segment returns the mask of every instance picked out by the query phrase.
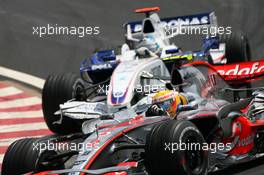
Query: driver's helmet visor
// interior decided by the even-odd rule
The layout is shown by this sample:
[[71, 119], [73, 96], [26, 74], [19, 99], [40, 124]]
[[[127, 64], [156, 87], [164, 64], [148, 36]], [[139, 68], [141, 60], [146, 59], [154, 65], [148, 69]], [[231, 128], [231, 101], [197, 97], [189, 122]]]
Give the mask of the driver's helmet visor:
[[169, 109], [172, 107], [174, 99], [173, 101], [173, 98], [169, 99], [159, 103], [156, 104], [165, 111], [171, 110]]

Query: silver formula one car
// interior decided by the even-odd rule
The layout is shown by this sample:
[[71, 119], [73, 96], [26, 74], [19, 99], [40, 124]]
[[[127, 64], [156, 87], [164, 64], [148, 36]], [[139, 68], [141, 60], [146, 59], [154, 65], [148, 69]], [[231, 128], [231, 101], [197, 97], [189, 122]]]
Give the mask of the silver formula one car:
[[[263, 141], [264, 137], [263, 133], [264, 125], [263, 115], [264, 109], [264, 97], [263, 88], [259, 88], [252, 96], [234, 103], [229, 101], [233, 94], [228, 85], [210, 65], [199, 63], [177, 69], [173, 72], [172, 87], [184, 93], [190, 93], [194, 94], [188, 105], [181, 105], [175, 120], [167, 116], [146, 116], [146, 111], [151, 104], [150, 95], [143, 98], [137, 103], [129, 108], [120, 109], [111, 107], [101, 102], [68, 102], [62, 105], [60, 110], [55, 114], [63, 114], [76, 120], [85, 120], [81, 126], [82, 132], [68, 135], [55, 135], [38, 138], [29, 138], [16, 141], [9, 147], [5, 155], [2, 167], [2, 175], [9, 175], [31, 174], [40, 175], [56, 175], [60, 174], [77, 175], [87, 174], [92, 175], [156, 175], [165, 174], [172, 175], [176, 174], [183, 175], [205, 175], [210, 172], [225, 168], [231, 165], [255, 159], [263, 155], [264, 149]], [[157, 77], [145, 74], [141, 78], [157, 79]]]
[[146, 17], [140, 22], [130, 22], [124, 25], [126, 32], [126, 42], [121, 48], [121, 52], [117, 55], [114, 50], [99, 51], [94, 53], [92, 57], [83, 61], [80, 70], [82, 80], [76, 76], [71, 74], [53, 75], [49, 76], [43, 88], [43, 96], [42, 100], [44, 116], [46, 122], [48, 126], [53, 132], [62, 134], [75, 132], [80, 130], [79, 124], [67, 117], [59, 124], [55, 122], [59, 119], [54, 113], [59, 109], [59, 105], [69, 100], [97, 100], [106, 101], [108, 105], [118, 108], [129, 107], [139, 101], [144, 96], [144, 92], [165, 86], [160, 80], [148, 79], [143, 80], [139, 77], [145, 76], [149, 73], [154, 76], [169, 77], [173, 67], [181, 65], [191, 61], [201, 61], [208, 62], [212, 64], [237, 62], [237, 59], [247, 60], [250, 56], [249, 44], [244, 36], [235, 34], [227, 35], [221, 39], [210, 35], [204, 40], [203, 49], [199, 51], [192, 51], [184, 52], [177, 46], [171, 43], [170, 38], [177, 36], [177, 33], [166, 34], [166, 27], [173, 28], [180, 26], [184, 28], [193, 27], [200, 28], [204, 27], [209, 28], [217, 27], [216, 18], [214, 13], [208, 13], [179, 17], [160, 19], [158, 15], [152, 12], [160, 9], [158, 8], [148, 8], [146, 9], [139, 9], [135, 12], [146, 13]]

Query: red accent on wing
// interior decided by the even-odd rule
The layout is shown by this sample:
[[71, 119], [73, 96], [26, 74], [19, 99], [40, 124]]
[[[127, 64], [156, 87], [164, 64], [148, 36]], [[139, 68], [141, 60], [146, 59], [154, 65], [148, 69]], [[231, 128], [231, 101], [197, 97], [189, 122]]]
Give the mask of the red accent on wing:
[[213, 66], [225, 80], [230, 81], [235, 81], [240, 80], [244, 81], [248, 80], [262, 76], [264, 76], [264, 60], [260, 60], [258, 61], [244, 62], [233, 64], [219, 65]]
[[[137, 167], [138, 163], [136, 162], [123, 162], [121, 163], [120, 163], [116, 166], [126, 166]], [[127, 172], [123, 171], [121, 172], [114, 172], [103, 174], [106, 175], [127, 175]]]
[[121, 162], [123, 163], [119, 163], [118, 166], [126, 166], [137, 167], [138, 163], [139, 162]]
[[43, 172], [36, 174], [33, 175], [48, 175], [46, 174], [53, 175], [60, 175], [58, 174], [50, 174], [51, 171], [46, 171], [48, 172]]
[[103, 174], [106, 175], [127, 175], [127, 172], [123, 171], [121, 172], [114, 172]]
[[241, 116], [237, 118], [236, 118], [233, 123], [233, 127], [235, 123], [239, 123], [241, 126], [241, 132], [237, 133], [234, 133], [234, 137], [233, 138], [237, 136], [239, 137], [239, 139], [234, 148], [227, 153], [230, 155], [241, 155], [249, 153], [253, 148], [254, 146], [254, 142], [253, 138], [255, 137], [256, 133], [256, 128], [252, 127], [251, 122], [245, 117]]
[[232, 64], [218, 65], [211, 65], [208, 63], [200, 61], [190, 63], [183, 65], [183, 67], [197, 65], [203, 65], [207, 66], [216, 71], [227, 81], [229, 81], [235, 83], [244, 83], [253, 81], [257, 80], [261, 77], [263, 76], [264, 78], [264, 60], [258, 60], [260, 61], [255, 61], [236, 63]]
[[145, 8], [137, 9], [136, 8], [135, 13], [143, 13], [156, 11], [160, 11], [160, 7], [149, 7]]

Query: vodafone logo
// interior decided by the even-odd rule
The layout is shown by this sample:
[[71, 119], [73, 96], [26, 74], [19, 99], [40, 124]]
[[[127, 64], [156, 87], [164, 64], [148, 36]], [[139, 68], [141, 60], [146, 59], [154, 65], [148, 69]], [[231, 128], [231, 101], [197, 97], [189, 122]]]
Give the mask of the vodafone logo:
[[216, 67], [216, 68], [220, 75], [230, 75], [234, 76], [238, 75], [242, 76], [251, 75], [262, 72], [264, 73], [264, 60], [263, 62], [245, 63], [229, 65], [222, 66]]

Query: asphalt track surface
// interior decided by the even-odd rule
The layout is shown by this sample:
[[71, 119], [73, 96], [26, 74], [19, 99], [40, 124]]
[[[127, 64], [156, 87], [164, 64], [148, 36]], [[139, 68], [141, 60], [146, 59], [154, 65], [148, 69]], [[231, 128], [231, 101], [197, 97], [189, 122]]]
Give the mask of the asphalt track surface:
[[[81, 60], [90, 56], [93, 51], [98, 48], [103, 48], [118, 45], [123, 43], [123, 31], [122, 24], [129, 20], [141, 19], [141, 15], [131, 13], [135, 8], [151, 6], [161, 6], [160, 16], [165, 17], [184, 15], [210, 11], [215, 11], [221, 26], [232, 26], [233, 31], [240, 30], [248, 35], [252, 48], [254, 59], [259, 59], [264, 57], [264, 44], [263, 39], [264, 19], [264, 0], [177, 0], [140, 0], [111, 0], [27, 0], [23, 1], [19, 0], [0, 0], [0, 65], [44, 78], [46, 78], [50, 73], [67, 72], [74, 72], [78, 73], [79, 65]], [[100, 26], [100, 34], [95, 36], [88, 36], [84, 38], [79, 38], [75, 36], [51, 36], [39, 38], [38, 36], [32, 34], [33, 31], [32, 26], [45, 26], [48, 24], [57, 24], [63, 26]], [[264, 160], [261, 159], [252, 163], [243, 164], [239, 166], [235, 166], [217, 174], [252, 175], [264, 175]], [[198, 40], [187, 37], [180, 37], [175, 40], [177, 45], [187, 49], [196, 49], [200, 46]]]

